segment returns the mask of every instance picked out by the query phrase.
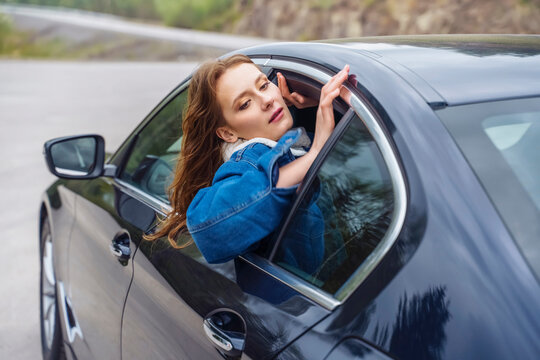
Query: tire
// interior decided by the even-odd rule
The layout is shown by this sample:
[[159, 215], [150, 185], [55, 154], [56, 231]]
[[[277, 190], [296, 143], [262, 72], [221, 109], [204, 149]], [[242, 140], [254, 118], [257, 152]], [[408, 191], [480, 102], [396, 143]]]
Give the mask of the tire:
[[65, 360], [65, 355], [63, 345], [62, 334], [60, 324], [59, 309], [56, 290], [56, 279], [53, 263], [52, 238], [48, 218], [44, 217], [40, 237], [40, 319], [41, 337], [43, 360]]

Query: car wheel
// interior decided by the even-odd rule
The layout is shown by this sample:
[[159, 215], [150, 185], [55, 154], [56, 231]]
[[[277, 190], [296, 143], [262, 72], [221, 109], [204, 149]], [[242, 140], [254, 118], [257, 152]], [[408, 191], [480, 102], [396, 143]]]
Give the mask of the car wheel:
[[65, 359], [60, 323], [59, 312], [56, 293], [56, 281], [53, 263], [52, 238], [50, 230], [50, 226], [47, 218], [45, 218], [42, 226], [40, 240], [40, 254], [41, 260], [40, 265], [40, 314], [42, 350], [44, 360]]

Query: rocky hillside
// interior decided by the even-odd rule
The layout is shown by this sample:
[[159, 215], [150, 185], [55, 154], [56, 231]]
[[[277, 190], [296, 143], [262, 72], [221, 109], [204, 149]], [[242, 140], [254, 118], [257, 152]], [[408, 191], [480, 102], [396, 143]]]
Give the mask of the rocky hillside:
[[227, 24], [223, 30], [236, 33], [288, 40], [306, 40], [343, 37], [352, 37], [378, 35], [454, 33], [540, 33], [540, 0], [271, 0], [239, 0], [235, 5], [238, 12], [243, 15], [233, 23]]

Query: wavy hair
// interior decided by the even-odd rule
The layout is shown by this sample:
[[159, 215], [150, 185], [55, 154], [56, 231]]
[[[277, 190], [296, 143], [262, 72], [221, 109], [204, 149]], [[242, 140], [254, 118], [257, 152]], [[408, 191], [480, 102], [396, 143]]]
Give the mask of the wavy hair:
[[217, 99], [216, 87], [219, 79], [228, 69], [240, 64], [253, 62], [246, 55], [234, 55], [224, 59], [207, 62], [201, 65], [192, 77], [188, 91], [188, 101], [182, 125], [183, 135], [180, 155], [176, 167], [173, 180], [168, 189], [170, 203], [172, 208], [164, 219], [160, 220], [155, 232], [145, 235], [144, 238], [151, 241], [166, 236], [173, 247], [178, 248], [183, 248], [190, 245], [192, 241], [178, 245], [176, 238], [186, 230], [186, 212], [189, 205], [199, 190], [211, 185], [214, 174], [223, 163], [221, 148], [224, 141], [217, 136], [216, 131], [218, 127], [224, 125], [222, 110]]

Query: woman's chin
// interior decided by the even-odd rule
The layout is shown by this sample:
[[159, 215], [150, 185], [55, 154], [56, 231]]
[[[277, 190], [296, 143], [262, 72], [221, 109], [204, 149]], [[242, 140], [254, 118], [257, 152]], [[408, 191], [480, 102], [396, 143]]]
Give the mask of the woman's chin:
[[288, 131], [292, 128], [293, 123], [291, 120], [290, 122], [281, 124], [284, 125], [280, 127], [280, 131], [276, 133], [275, 138], [273, 140], [277, 141]]

